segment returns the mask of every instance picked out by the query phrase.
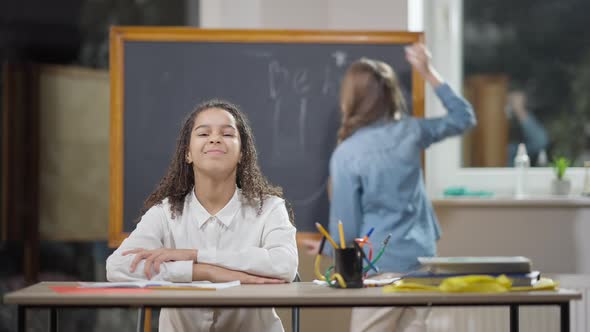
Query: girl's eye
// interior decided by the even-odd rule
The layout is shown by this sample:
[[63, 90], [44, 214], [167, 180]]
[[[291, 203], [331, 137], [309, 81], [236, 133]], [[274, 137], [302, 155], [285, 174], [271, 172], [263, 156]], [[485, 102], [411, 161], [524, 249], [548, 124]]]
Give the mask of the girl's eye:
[[198, 133], [200, 134], [196, 134], [201, 137], [205, 137], [209, 135], [206, 133]]
[[231, 134], [225, 133], [227, 134], [222, 135], [228, 137], [232, 137], [235, 135]]

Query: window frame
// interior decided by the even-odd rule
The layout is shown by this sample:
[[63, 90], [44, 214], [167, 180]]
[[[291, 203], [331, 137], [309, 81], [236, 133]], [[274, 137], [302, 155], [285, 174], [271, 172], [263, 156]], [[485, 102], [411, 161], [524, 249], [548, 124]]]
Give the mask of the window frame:
[[[456, 186], [463, 186], [471, 190], [488, 190], [494, 192], [497, 197], [512, 197], [513, 193], [516, 175], [513, 168], [490, 168], [462, 167], [461, 145], [462, 139], [458, 137], [453, 137], [436, 144], [426, 151], [425, 170], [425, 180], [428, 193], [431, 198], [440, 198], [445, 188]], [[432, 53], [432, 63], [455, 91], [462, 94], [463, 78], [462, 32], [463, 16], [463, 0], [437, 0], [424, 2], [423, 13], [424, 28], [427, 44]], [[543, 197], [550, 196], [551, 190], [551, 181], [555, 176], [551, 167], [534, 167], [529, 170], [526, 177], [528, 197]], [[571, 196], [578, 196], [582, 192], [585, 173], [583, 167], [570, 167], [566, 173], [572, 184]], [[430, 87], [426, 91], [426, 117], [442, 116], [446, 112]]]

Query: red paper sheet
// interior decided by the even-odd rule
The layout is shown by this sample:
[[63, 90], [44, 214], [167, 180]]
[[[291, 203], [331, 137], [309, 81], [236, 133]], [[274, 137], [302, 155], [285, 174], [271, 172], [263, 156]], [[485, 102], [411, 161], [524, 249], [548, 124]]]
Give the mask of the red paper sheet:
[[64, 294], [122, 294], [120, 293], [128, 294], [147, 293], [152, 292], [152, 290], [143, 288], [83, 288], [76, 286], [47, 286], [51, 289], [57, 293]]

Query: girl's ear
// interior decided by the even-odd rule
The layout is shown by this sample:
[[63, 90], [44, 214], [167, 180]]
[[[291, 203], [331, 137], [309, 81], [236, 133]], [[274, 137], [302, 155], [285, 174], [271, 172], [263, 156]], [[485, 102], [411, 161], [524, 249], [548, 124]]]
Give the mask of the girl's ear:
[[189, 151], [186, 155], [185, 159], [188, 164], [192, 164], [193, 163], [191, 154]]

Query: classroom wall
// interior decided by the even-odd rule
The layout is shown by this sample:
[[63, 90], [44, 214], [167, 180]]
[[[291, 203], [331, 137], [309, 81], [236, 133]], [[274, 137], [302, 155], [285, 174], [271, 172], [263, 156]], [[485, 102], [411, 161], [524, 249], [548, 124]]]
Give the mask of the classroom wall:
[[285, 0], [201, 0], [200, 11], [201, 28], [253, 28], [276, 29], [319, 29], [372, 30], [406, 30], [408, 25], [407, 15], [408, 7], [408, 0], [373, 0], [365, 2], [352, 0], [301, 0], [297, 1]]
[[435, 209], [443, 231], [438, 245], [439, 255], [448, 256], [466, 255], [483, 256], [523, 255], [532, 259], [534, 268], [546, 273], [573, 273], [590, 274], [590, 242], [588, 238], [590, 231], [590, 209], [567, 207], [554, 208], [538, 207], [505, 207], [501, 208], [479, 207], [440, 207]]

